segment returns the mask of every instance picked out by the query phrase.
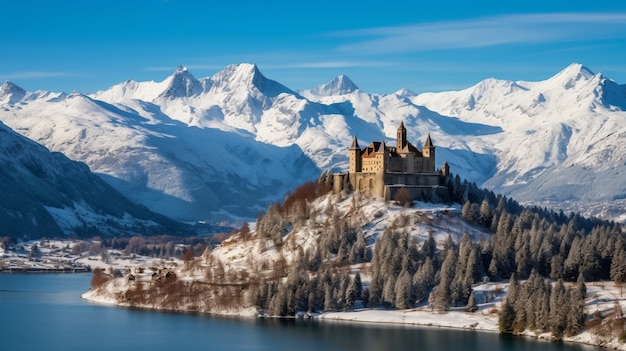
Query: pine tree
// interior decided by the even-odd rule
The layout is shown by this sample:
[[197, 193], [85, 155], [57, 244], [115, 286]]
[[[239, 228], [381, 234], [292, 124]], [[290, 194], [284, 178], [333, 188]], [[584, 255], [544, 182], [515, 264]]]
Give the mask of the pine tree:
[[580, 273], [576, 286], [568, 291], [567, 295], [568, 297], [568, 309], [566, 319], [566, 326], [564, 331], [567, 336], [572, 336], [578, 334], [584, 325], [584, 301], [586, 293], [586, 289], [582, 275]]
[[401, 309], [406, 309], [412, 307], [411, 294], [412, 296], [412, 281], [411, 276], [408, 271], [404, 270], [400, 275], [396, 282], [395, 289], [396, 294], [395, 303], [395, 307]]
[[502, 304], [501, 309], [499, 315], [499, 331], [502, 333], [512, 333], [514, 329], [515, 314], [514, 309], [510, 302], [508, 296]]
[[355, 276], [352, 282], [352, 286], [355, 293], [355, 299], [360, 299], [361, 296], [363, 292], [362, 280], [360, 274], [360, 272], [356, 272]]
[[427, 258], [433, 259], [435, 255], [436, 251], [436, 243], [432, 235], [432, 232], [429, 232], [427, 238], [422, 245], [421, 250], [423, 255]]
[[485, 197], [482, 202], [480, 206], [479, 213], [479, 221], [484, 224], [485, 224], [485, 226], [489, 227], [491, 223], [490, 222], [492, 216], [489, 202], [487, 198], [488, 197]]
[[472, 292], [470, 294], [467, 305], [465, 307], [465, 311], [468, 312], [473, 312], [477, 311], [478, 307], [476, 301], [473, 289]]
[[623, 283], [626, 282], [626, 259], [624, 250], [621, 246], [614, 254], [611, 261], [610, 272], [610, 276], [613, 281], [620, 287], [620, 296], [624, 295], [623, 294]]
[[461, 211], [462, 218], [469, 222], [474, 222], [474, 215], [472, 209], [472, 203], [468, 200], [463, 204], [462, 209], [462, 213]]
[[388, 276], [385, 281], [383, 288], [382, 297], [382, 302], [385, 307], [391, 307], [395, 306], [396, 293], [395, 290], [396, 280], [392, 276]]
[[550, 298], [550, 316], [549, 320], [550, 330], [552, 333], [554, 338], [559, 339], [561, 338], [566, 327], [566, 320], [569, 310], [566, 301], [566, 293], [563, 280], [559, 279], [552, 290]]

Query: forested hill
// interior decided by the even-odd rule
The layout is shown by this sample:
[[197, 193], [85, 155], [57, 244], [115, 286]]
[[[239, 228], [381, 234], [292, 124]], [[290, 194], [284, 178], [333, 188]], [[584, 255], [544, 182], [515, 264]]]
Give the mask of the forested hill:
[[[553, 337], [577, 335], [584, 325], [585, 282], [611, 279], [620, 283], [626, 279], [624, 260], [624, 242], [621, 226], [614, 223], [536, 208], [526, 208], [511, 199], [482, 190], [458, 177], [448, 177], [448, 204], [417, 203], [403, 206], [358, 193], [330, 194], [328, 185], [323, 181], [303, 185], [288, 196], [282, 204], [274, 204], [259, 216], [255, 226], [244, 225], [219, 246], [197, 258], [186, 257], [184, 267], [172, 268], [168, 277], [151, 284], [106, 284], [96, 289], [96, 295], [113, 297], [123, 304], [220, 313], [248, 308], [270, 315], [283, 316], [352, 309], [356, 307], [405, 309], [418, 308], [441, 312], [462, 307], [471, 312], [490, 306], [500, 312], [500, 331], [518, 333], [527, 329], [551, 333]], [[504, 298], [504, 291], [478, 292], [477, 283], [500, 281], [514, 293], [514, 299]], [[151, 272], [134, 272], [133, 281], [151, 281]]]

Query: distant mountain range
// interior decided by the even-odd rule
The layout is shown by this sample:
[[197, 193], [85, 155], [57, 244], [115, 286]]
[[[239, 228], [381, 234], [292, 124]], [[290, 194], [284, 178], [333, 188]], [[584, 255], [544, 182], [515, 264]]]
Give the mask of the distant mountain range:
[[0, 236], [24, 239], [47, 237], [146, 234], [175, 234], [186, 231], [186, 227], [129, 200], [89, 170], [85, 164], [73, 161], [58, 152], [51, 153], [44, 147], [16, 133], [0, 122], [0, 182], [3, 188], [0, 194]]
[[161, 82], [138, 82], [130, 80], [90, 95], [77, 93], [27, 92], [8, 81], [0, 87], [0, 120], [21, 134], [88, 166], [110, 184], [132, 199], [157, 212], [185, 221], [252, 218], [269, 203], [281, 199], [287, 191], [329, 169], [339, 171], [347, 169], [347, 150], [354, 134], [363, 144], [384, 139], [393, 144], [398, 125], [403, 121], [408, 130], [409, 140], [421, 147], [429, 132], [437, 149], [437, 167], [447, 160], [453, 173], [491, 189], [530, 202], [560, 201], [611, 202], [626, 198], [626, 145], [626, 86], [617, 83], [578, 64], [571, 65], [548, 80], [537, 82], [507, 81], [487, 79], [463, 91], [415, 94], [404, 88], [393, 94], [382, 95], [363, 92], [347, 76], [340, 76], [327, 83], [306, 91], [295, 91], [263, 76], [254, 64], [230, 65], [211, 77], [197, 79], [183, 66]]

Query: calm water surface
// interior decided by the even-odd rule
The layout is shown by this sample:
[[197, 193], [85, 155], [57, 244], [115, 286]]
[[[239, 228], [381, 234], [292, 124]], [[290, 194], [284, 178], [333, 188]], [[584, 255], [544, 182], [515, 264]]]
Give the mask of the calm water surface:
[[228, 319], [197, 315], [143, 311], [97, 305], [82, 300], [79, 295], [89, 288], [90, 274], [0, 274], [0, 351], [25, 350], [137, 350], [141, 351], [168, 350], [312, 350], [321, 351], [346, 350], [385, 351], [408, 350], [455, 350], [484, 351], [488, 350], [579, 351], [602, 350], [586, 346], [538, 341], [525, 338], [501, 336], [497, 334], [455, 330], [331, 322]]

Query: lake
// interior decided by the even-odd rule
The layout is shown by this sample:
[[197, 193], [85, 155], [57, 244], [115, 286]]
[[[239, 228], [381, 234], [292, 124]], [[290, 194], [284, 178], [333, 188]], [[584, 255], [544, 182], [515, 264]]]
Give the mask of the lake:
[[325, 321], [256, 319], [233, 319], [201, 315], [171, 313], [137, 310], [92, 304], [80, 298], [81, 294], [89, 288], [90, 274], [0, 274], [0, 351], [29, 350], [82, 350], [268, 350], [276, 351], [291, 350], [314, 350], [319, 351], [348, 350], [380, 351], [413, 350], [456, 350], [483, 351], [487, 350], [580, 351], [599, 350], [593, 347], [562, 343], [539, 341], [528, 338], [504, 336], [500, 334], [436, 328], [392, 326]]

